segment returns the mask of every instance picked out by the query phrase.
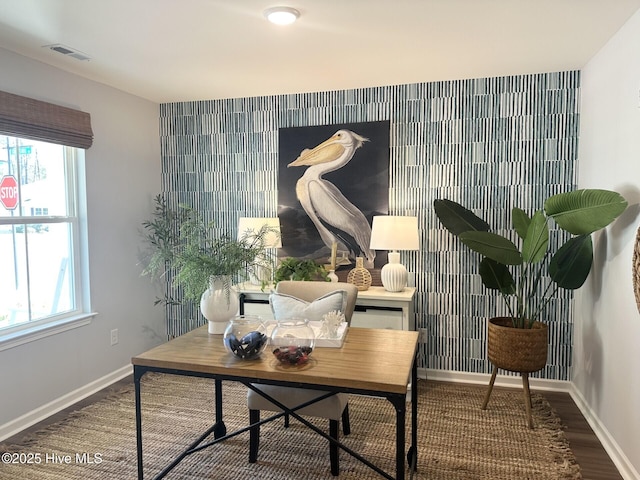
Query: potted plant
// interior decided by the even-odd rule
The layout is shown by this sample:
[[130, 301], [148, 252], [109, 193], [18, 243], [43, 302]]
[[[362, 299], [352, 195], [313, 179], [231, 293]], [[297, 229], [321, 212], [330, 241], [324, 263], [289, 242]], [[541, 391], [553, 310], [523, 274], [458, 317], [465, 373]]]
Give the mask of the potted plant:
[[[199, 214], [191, 207], [181, 204], [177, 210], [169, 208], [162, 196], [158, 194], [155, 198], [155, 208], [151, 219], [142, 223], [144, 231], [143, 236], [150, 248], [143, 273], [157, 279], [171, 273], [173, 281], [167, 286], [164, 298], [155, 302], [176, 303], [174, 292], [177, 288], [182, 289], [184, 301], [200, 301], [201, 312], [210, 322], [210, 333], [222, 333], [224, 325], [211, 325], [212, 322], [225, 323], [237, 310], [237, 297], [231, 288], [236, 276], [242, 272], [247, 273], [256, 266], [264, 264], [266, 252], [264, 238], [272, 229], [266, 225], [257, 231], [247, 231], [239, 240], [225, 234], [217, 234], [213, 224], [205, 222]], [[220, 305], [221, 298], [226, 302]]]
[[306, 281], [319, 280], [330, 281], [328, 274], [324, 266], [311, 259], [299, 259], [291, 257], [287, 257], [281, 261], [276, 270], [274, 277], [274, 285], [283, 280], [297, 280]]
[[[441, 199], [434, 200], [434, 210], [439, 220], [447, 230], [458, 237], [462, 243], [481, 256], [478, 270], [484, 287], [500, 292], [509, 316], [490, 319], [488, 329], [488, 356], [493, 365], [493, 373], [483, 407], [486, 408], [498, 367], [522, 374], [529, 424], [532, 428], [528, 387], [528, 374], [546, 366], [548, 334], [543, 318], [546, 306], [560, 289], [573, 290], [582, 286], [589, 274], [593, 261], [593, 247], [591, 233], [606, 227], [626, 209], [627, 202], [620, 194], [607, 190], [585, 189], [552, 195], [544, 203], [544, 207], [530, 216], [521, 208], [512, 208], [513, 233], [510, 238], [491, 232], [488, 223], [461, 205], [451, 200]], [[556, 248], [549, 235], [551, 219], [562, 233], [564, 242]]]

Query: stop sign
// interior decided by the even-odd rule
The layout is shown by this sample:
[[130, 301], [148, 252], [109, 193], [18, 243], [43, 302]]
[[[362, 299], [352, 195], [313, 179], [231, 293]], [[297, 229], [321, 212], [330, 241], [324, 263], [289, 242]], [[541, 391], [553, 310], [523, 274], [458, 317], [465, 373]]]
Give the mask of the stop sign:
[[2, 180], [0, 182], [0, 201], [6, 209], [11, 210], [15, 209], [18, 204], [18, 189], [17, 182], [15, 177], [11, 175], [2, 176]]

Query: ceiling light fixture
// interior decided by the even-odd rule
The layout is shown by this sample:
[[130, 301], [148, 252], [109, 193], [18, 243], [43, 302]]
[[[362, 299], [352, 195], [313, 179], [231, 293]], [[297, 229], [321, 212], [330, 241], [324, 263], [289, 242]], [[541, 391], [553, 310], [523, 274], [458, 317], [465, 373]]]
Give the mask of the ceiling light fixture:
[[284, 6], [276, 6], [268, 9], [264, 11], [264, 16], [272, 23], [279, 25], [288, 25], [294, 23], [298, 19], [300, 15], [299, 11], [293, 8]]

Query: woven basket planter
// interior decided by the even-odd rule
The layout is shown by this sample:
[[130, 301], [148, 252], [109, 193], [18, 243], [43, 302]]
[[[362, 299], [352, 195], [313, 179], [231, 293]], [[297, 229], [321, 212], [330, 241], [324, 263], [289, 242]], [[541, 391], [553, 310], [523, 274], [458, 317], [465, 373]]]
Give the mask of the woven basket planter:
[[531, 329], [521, 329], [512, 327], [511, 319], [507, 317], [497, 317], [489, 320], [488, 327], [488, 357], [494, 366], [509, 371], [523, 373], [535, 372], [545, 367], [547, 362], [548, 342], [548, 328], [546, 324], [536, 321]]

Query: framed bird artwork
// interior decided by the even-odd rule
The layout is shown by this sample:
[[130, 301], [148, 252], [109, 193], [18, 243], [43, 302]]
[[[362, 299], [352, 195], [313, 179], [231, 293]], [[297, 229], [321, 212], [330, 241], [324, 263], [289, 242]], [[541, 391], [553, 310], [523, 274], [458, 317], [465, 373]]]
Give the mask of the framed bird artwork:
[[389, 182], [389, 121], [372, 122], [304, 127], [280, 128], [279, 133], [278, 209], [281, 228], [282, 244], [278, 257], [310, 258], [322, 264], [330, 263], [332, 252], [337, 249], [338, 264], [353, 267], [356, 257], [363, 257], [365, 268], [380, 268], [387, 259], [376, 260], [376, 252], [369, 248], [372, 219], [374, 215], [388, 214]]

